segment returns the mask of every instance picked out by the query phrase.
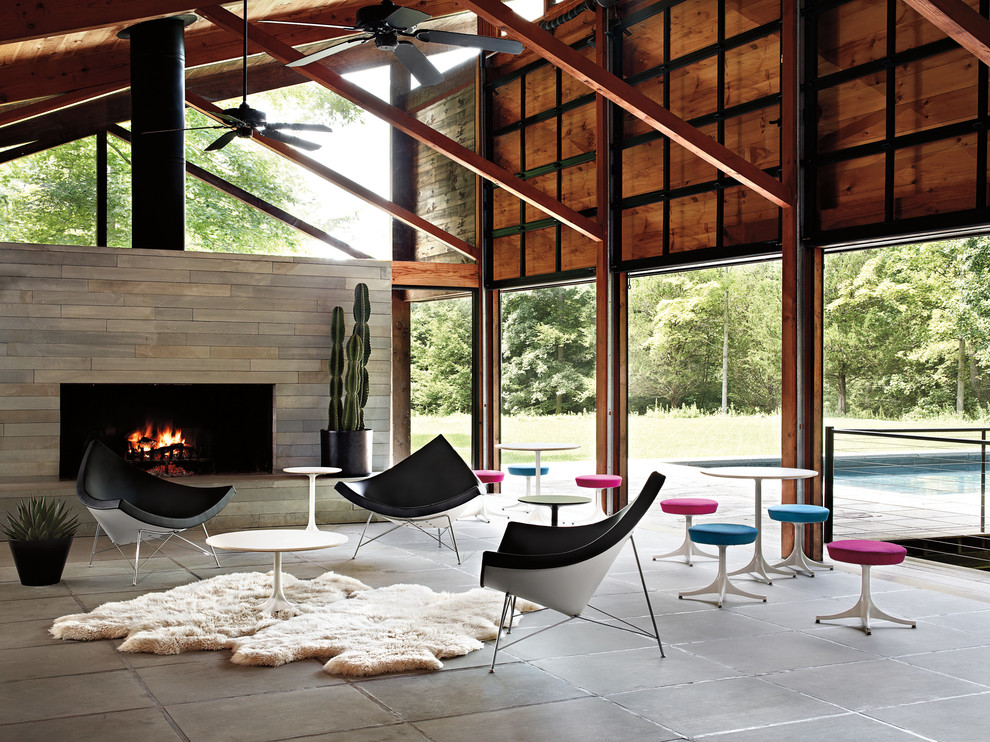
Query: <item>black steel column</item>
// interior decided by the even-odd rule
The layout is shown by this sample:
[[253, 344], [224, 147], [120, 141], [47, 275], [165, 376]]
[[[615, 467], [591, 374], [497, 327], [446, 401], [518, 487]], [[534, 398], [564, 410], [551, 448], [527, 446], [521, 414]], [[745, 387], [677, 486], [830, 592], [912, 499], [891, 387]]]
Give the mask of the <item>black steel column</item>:
[[184, 250], [185, 215], [184, 98], [184, 27], [195, 20], [196, 16], [184, 15], [141, 23], [122, 31], [119, 36], [130, 40], [132, 128], [131, 158], [132, 168], [132, 248]]

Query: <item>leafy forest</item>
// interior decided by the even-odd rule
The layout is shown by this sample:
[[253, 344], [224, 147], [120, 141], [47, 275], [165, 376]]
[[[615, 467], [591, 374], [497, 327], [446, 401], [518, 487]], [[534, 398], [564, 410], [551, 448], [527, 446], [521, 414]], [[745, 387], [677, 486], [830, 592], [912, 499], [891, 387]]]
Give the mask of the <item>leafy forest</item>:
[[[990, 400], [990, 284], [985, 280], [990, 266], [990, 237], [978, 238], [829, 254], [825, 264], [824, 373], [826, 415], [884, 419], [925, 419], [943, 415], [983, 418]], [[780, 407], [780, 264], [766, 263], [631, 278], [629, 290], [629, 412], [660, 411], [683, 415], [724, 413], [775, 414]], [[589, 284], [504, 293], [502, 303], [502, 411], [509, 415], [542, 415], [589, 412], [594, 409], [594, 292]], [[470, 300], [465, 298], [416, 304], [412, 321], [414, 414], [441, 415], [470, 412], [471, 387]]]

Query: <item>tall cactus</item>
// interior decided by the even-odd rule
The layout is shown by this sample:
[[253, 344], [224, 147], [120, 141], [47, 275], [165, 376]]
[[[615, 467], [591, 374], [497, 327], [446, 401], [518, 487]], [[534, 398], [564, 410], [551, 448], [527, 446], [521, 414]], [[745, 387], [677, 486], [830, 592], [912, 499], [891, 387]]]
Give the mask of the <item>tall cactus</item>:
[[328, 430], [340, 430], [343, 420], [344, 359], [344, 335], [345, 331], [344, 312], [341, 306], [337, 306], [332, 309], [331, 320], [331, 341], [329, 363], [329, 393]]
[[[355, 322], [351, 335], [344, 346], [343, 341], [343, 309], [335, 307], [332, 317], [331, 376], [330, 429], [352, 431], [365, 429], [364, 420], [364, 408], [368, 402], [369, 388], [367, 365], [371, 351], [369, 321], [371, 309], [368, 287], [362, 282], [355, 287], [353, 315]], [[343, 371], [346, 356], [346, 371], [342, 379], [343, 399], [337, 426], [334, 425], [334, 351], [338, 347], [335, 342], [337, 329], [338, 311], [340, 327], [340, 355], [338, 368]]]

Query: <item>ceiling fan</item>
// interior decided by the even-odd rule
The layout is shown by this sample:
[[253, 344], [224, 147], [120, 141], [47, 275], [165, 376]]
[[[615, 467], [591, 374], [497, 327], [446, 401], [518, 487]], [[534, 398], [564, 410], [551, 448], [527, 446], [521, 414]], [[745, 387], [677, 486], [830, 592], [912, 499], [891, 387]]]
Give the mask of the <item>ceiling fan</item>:
[[358, 31], [363, 34], [347, 41], [303, 57], [286, 65], [292, 67], [306, 65], [358, 45], [372, 41], [378, 49], [392, 52], [417, 80], [424, 85], [434, 85], [443, 80], [443, 75], [409, 38], [428, 43], [437, 43], [519, 55], [524, 45], [514, 40], [429, 29], [417, 30], [418, 25], [432, 17], [421, 11], [396, 5], [392, 0], [383, 0], [380, 4], [358, 8], [355, 24], [351, 26], [317, 23], [282, 21], [261, 21], [267, 23], [337, 28]]
[[236, 137], [249, 138], [256, 132], [268, 138], [310, 151], [319, 149], [321, 145], [284, 133], [283, 130], [300, 131], [331, 132], [331, 127], [321, 124], [291, 123], [269, 123], [264, 112], [250, 107], [247, 102], [247, 81], [248, 33], [247, 0], [243, 1], [244, 36], [242, 61], [242, 101], [238, 107], [226, 109], [216, 116], [222, 121], [221, 125], [206, 127], [196, 127], [204, 129], [211, 128], [215, 129], [228, 128], [229, 130], [209, 145], [204, 151], [216, 151], [222, 149]]

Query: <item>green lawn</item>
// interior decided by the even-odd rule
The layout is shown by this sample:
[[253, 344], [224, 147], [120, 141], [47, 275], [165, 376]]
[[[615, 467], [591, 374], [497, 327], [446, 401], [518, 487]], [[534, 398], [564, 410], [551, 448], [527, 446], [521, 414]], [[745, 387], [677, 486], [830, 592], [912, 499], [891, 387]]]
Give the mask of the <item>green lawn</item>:
[[[641, 416], [630, 417], [629, 443], [631, 459], [684, 459], [735, 456], [778, 456], [780, 451], [780, 417], [731, 415], [687, 418]], [[588, 461], [594, 457], [594, 414], [531, 417], [505, 417], [502, 421], [502, 441], [507, 442], [559, 442], [580, 444], [580, 449], [546, 454], [550, 461]], [[466, 414], [446, 417], [412, 416], [412, 442], [415, 450], [438, 434], [443, 434], [467, 460], [470, 450], [470, 418]], [[909, 421], [885, 421], [844, 418], [826, 420], [826, 424], [842, 428], [904, 428], [974, 426], [982, 423], [945, 420], [927, 422]], [[533, 454], [521, 452], [503, 452], [504, 463], [530, 463]], [[859, 439], [863, 446], [884, 448], [875, 438]], [[924, 448], [926, 444], [910, 442], [911, 447]]]

